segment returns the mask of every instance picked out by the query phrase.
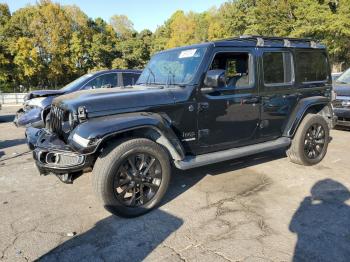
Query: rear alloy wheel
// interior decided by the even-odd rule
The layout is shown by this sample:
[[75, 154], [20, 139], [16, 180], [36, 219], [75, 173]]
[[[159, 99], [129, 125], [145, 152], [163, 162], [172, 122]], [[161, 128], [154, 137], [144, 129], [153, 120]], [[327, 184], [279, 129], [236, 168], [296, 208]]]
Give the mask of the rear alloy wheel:
[[133, 217], [141, 215], [149, 211], [158, 205], [166, 192], [169, 184], [170, 176], [170, 164], [168, 154], [160, 145], [150, 140], [142, 138], [134, 139], [115, 142], [106, 147], [96, 161], [93, 171], [93, 185], [98, 196], [104, 204], [105, 208], [115, 215], [126, 217]]
[[322, 116], [314, 114], [307, 114], [299, 126], [294, 138], [293, 138], [291, 146], [287, 153], [291, 161], [297, 164], [306, 165], [314, 165], [318, 163], [323, 159], [326, 154], [328, 146], [329, 140], [329, 129], [328, 125], [326, 121]]
[[304, 147], [304, 152], [307, 158], [312, 159], [316, 159], [322, 154], [324, 146], [325, 146], [325, 131], [321, 124], [316, 123], [311, 126], [307, 131], [305, 136]]

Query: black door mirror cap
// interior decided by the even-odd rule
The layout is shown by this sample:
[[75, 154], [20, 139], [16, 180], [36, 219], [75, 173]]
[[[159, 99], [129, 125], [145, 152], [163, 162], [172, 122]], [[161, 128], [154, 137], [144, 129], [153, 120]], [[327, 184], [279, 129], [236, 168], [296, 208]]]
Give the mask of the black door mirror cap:
[[225, 83], [225, 73], [226, 71], [221, 69], [217, 69], [215, 70], [211, 70], [207, 71], [206, 75], [204, 79], [204, 85], [207, 87], [216, 88], [224, 85]]

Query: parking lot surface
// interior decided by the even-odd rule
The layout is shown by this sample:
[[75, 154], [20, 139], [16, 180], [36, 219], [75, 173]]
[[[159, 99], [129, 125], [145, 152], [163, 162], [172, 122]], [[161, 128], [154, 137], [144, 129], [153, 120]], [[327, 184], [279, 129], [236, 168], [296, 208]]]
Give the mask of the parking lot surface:
[[167, 196], [159, 208], [139, 218], [127, 219], [116, 217], [107, 212], [95, 198], [91, 185], [91, 173], [84, 174], [71, 185], [62, 184], [55, 176], [39, 176], [24, 139], [24, 129], [16, 128], [11, 122], [17, 107], [4, 107], [0, 113], [0, 261], [32, 261], [37, 259], [47, 261], [252, 261], [349, 261], [350, 256], [350, 132], [338, 130], [331, 131], [333, 138], [326, 157], [318, 166], [306, 167], [290, 163], [282, 151], [275, 151], [186, 171], [175, 170]]

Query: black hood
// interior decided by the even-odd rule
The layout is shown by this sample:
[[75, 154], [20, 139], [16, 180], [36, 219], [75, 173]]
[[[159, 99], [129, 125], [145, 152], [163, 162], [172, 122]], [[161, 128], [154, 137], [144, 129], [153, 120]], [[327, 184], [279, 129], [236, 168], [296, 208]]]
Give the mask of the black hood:
[[73, 112], [77, 112], [77, 110], [80, 106], [84, 106], [89, 117], [93, 117], [103, 115], [114, 114], [120, 112], [127, 112], [132, 111], [137, 108], [140, 109], [161, 105], [170, 104], [175, 102], [174, 97], [168, 88], [137, 86], [132, 87], [107, 89], [91, 90], [80, 91], [57, 97], [53, 101], [53, 105], [58, 106], [66, 110], [69, 110]]
[[337, 96], [350, 96], [350, 84], [341, 84], [335, 83], [334, 86], [334, 91], [336, 92]]
[[65, 91], [61, 90], [36, 90], [31, 92], [27, 95], [27, 99], [30, 99], [38, 97], [43, 97], [54, 96], [61, 95], [65, 93]]

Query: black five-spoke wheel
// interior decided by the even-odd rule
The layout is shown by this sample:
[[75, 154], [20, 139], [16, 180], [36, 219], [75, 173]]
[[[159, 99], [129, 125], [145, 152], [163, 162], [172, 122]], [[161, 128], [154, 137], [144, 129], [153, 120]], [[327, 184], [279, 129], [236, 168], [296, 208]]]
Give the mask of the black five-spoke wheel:
[[153, 156], [149, 154], [143, 153], [141, 154], [133, 154], [129, 155], [122, 161], [114, 179], [114, 188], [116, 196], [125, 206], [133, 207], [143, 205], [151, 200], [157, 192], [162, 181], [162, 170], [159, 161]]

